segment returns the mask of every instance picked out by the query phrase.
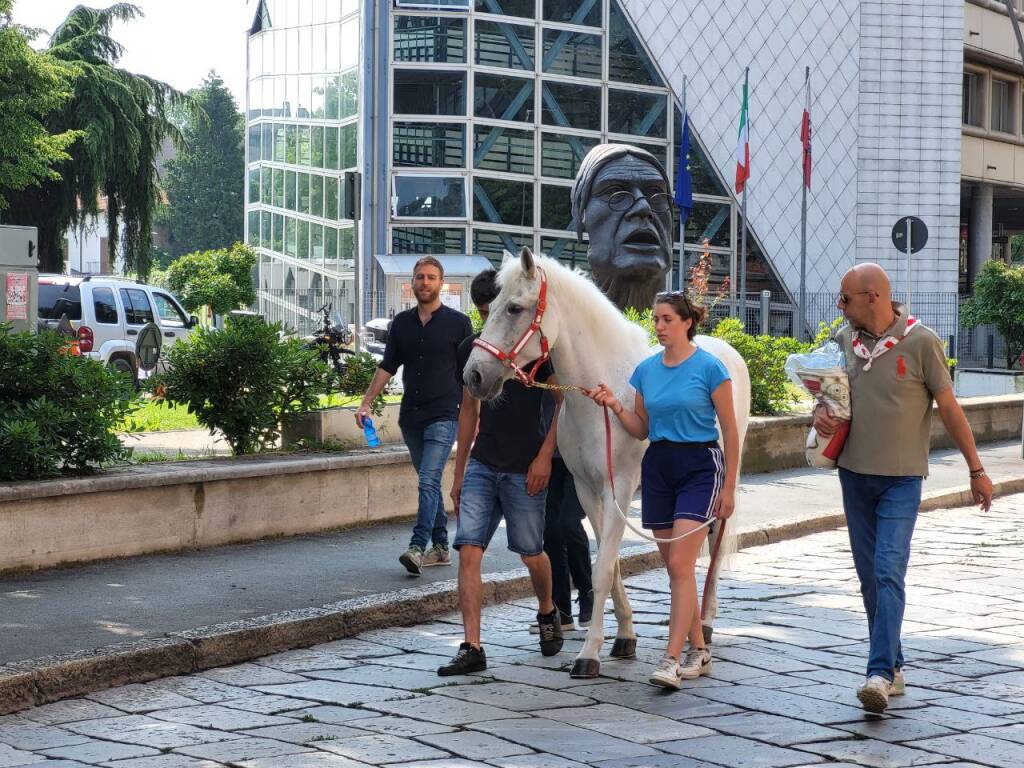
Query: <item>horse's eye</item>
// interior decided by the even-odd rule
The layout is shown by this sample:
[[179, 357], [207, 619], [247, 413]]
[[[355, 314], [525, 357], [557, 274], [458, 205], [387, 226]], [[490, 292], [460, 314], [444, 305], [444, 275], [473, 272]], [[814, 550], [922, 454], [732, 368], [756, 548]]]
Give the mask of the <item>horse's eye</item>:
[[517, 315], [521, 313], [525, 309], [521, 306], [516, 304], [509, 304], [507, 308], [507, 312], [511, 315]]

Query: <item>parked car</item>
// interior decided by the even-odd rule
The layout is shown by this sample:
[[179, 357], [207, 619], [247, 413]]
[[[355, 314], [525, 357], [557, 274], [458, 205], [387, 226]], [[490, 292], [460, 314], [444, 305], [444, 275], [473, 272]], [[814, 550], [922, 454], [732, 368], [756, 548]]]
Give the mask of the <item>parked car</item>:
[[140, 333], [150, 322], [158, 328], [164, 346], [188, 336], [198, 320], [186, 313], [179, 302], [169, 291], [128, 279], [109, 276], [92, 276], [78, 277], [44, 274], [39, 277], [39, 295], [38, 314], [40, 326], [55, 328], [65, 314], [77, 334], [80, 353], [131, 375], [137, 381], [140, 367], [136, 351]]

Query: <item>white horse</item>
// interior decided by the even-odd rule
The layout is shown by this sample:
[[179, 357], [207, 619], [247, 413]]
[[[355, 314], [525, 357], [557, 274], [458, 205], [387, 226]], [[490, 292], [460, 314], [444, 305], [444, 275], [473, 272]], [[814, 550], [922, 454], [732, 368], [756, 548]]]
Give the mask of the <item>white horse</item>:
[[[520, 366], [540, 357], [545, 338], [559, 383], [592, 388], [603, 381], [623, 403], [632, 404], [634, 395], [628, 381], [637, 364], [652, 353], [645, 330], [624, 318], [618, 308], [586, 277], [524, 247], [518, 260], [507, 255], [499, 274], [500, 294], [492, 303], [480, 340], [491, 349], [475, 347], [464, 370], [464, 381], [473, 396], [487, 401], [499, 395], [505, 382], [516, 373], [509, 361]], [[604, 604], [610, 592], [618, 627], [610, 656], [621, 658], [635, 657], [636, 640], [631, 610], [619, 570], [618, 552], [625, 524], [618, 510], [628, 510], [640, 480], [640, 463], [647, 444], [631, 436], [612, 418], [612, 450], [615, 496], [607, 476], [605, 419], [601, 409], [583, 395], [567, 394], [558, 424], [558, 448], [573, 476], [580, 501], [594, 529], [599, 544], [593, 579], [595, 611], [585, 642], [572, 668], [572, 677], [596, 677], [600, 670], [599, 654], [604, 638]], [[714, 337], [696, 336], [696, 343], [723, 361], [732, 379], [741, 450], [747, 426], [750, 402], [749, 374], [742, 358], [731, 346]], [[726, 540], [736, 529], [735, 514], [726, 529]], [[545, 281], [546, 306], [538, 307]]]

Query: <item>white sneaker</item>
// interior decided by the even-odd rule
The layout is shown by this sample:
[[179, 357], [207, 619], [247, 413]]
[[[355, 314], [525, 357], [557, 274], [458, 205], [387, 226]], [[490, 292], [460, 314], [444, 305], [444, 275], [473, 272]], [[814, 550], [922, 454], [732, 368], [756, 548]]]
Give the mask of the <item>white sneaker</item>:
[[675, 658], [669, 655], [665, 655], [649, 678], [649, 682], [660, 687], [669, 688], [677, 690], [680, 689], [682, 679], [680, 666]]
[[703, 675], [709, 674], [712, 668], [712, 659], [710, 650], [706, 648], [690, 648], [687, 652], [683, 662], [680, 666], [680, 677], [687, 679], [695, 679]]
[[869, 712], [879, 714], [883, 713], [887, 709], [892, 685], [888, 680], [880, 676], [872, 676], [867, 678], [864, 685], [857, 692], [857, 696], [864, 709]]
[[902, 668], [897, 668], [894, 672], [894, 679], [890, 687], [889, 693], [890, 697], [896, 697], [904, 695], [906, 692], [906, 683], [904, 673]]

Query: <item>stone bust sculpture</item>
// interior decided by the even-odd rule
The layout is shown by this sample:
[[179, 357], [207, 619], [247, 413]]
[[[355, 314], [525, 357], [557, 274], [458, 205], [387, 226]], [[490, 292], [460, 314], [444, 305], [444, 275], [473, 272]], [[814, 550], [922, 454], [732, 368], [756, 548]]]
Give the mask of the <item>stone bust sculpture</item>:
[[634, 146], [621, 144], [602, 144], [593, 148], [584, 158], [572, 189], [572, 212], [579, 242], [585, 229], [589, 237], [588, 257], [594, 281], [621, 310], [631, 306], [641, 311], [652, 306], [655, 294], [664, 288], [666, 275], [671, 264], [672, 216], [669, 180], [665, 168], [650, 152]]

